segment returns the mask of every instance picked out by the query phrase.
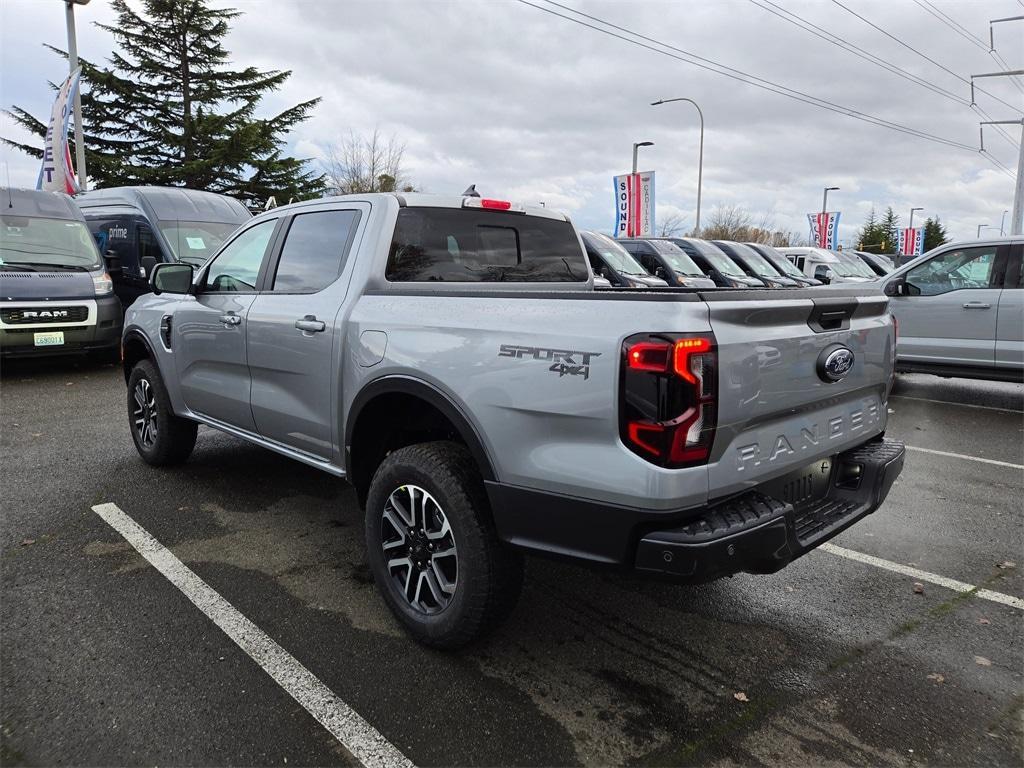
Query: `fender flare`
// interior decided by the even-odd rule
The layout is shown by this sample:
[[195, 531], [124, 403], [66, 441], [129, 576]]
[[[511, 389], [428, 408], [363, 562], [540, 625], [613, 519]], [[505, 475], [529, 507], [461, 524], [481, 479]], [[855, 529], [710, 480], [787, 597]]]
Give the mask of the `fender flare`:
[[453, 424], [478, 466], [484, 481], [496, 481], [494, 469], [478, 431], [452, 397], [435, 386], [420, 379], [403, 375], [388, 375], [370, 381], [358, 392], [348, 411], [345, 426], [345, 463], [348, 476], [352, 477], [351, 445], [355, 426], [364, 407], [378, 396], [388, 394], [404, 394], [418, 397], [433, 406]]
[[122, 354], [122, 363], [126, 384], [131, 372], [124, 365], [123, 352], [124, 348], [129, 341], [139, 341], [146, 349], [148, 357], [156, 367], [162, 378], [163, 376], [158, 359], [152, 344], [146, 335], [139, 329], [135, 327], [131, 327], [123, 333], [121, 344]]

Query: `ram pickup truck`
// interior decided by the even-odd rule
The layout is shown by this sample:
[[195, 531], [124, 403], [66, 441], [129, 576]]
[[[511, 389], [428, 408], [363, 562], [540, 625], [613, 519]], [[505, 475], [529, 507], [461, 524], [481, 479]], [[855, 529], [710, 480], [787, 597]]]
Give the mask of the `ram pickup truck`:
[[499, 622], [514, 605], [521, 587], [523, 552], [541, 553], [693, 584], [739, 572], [772, 573], [879, 507], [903, 466], [904, 447], [884, 437], [896, 339], [886, 297], [873, 285], [826, 289], [594, 289], [581, 238], [567, 217], [548, 209], [477, 197], [376, 194], [328, 198], [276, 208], [245, 223], [204, 266], [161, 263], [150, 274], [152, 292], [133, 303], [126, 314], [123, 353], [130, 432], [142, 459], [155, 466], [186, 461], [202, 423], [350, 481], [365, 512], [366, 553], [377, 586], [395, 616], [417, 640], [436, 647], [457, 648]]

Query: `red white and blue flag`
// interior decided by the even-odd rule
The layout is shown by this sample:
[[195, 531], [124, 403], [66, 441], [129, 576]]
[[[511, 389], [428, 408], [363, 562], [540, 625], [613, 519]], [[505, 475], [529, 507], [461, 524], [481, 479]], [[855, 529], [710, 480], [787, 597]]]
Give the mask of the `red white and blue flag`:
[[838, 245], [838, 226], [841, 212], [808, 213], [808, 218], [810, 226], [810, 241], [815, 246], [832, 250]]
[[651, 171], [634, 174], [626, 174], [613, 177], [615, 194], [616, 218], [614, 233], [616, 238], [639, 237], [655, 237], [655, 173]]
[[78, 88], [81, 69], [78, 68], [68, 76], [58, 91], [53, 107], [45, 138], [43, 160], [37, 180], [36, 189], [73, 195], [80, 191], [76, 175], [72, 163], [68, 137], [68, 132], [74, 97]]
[[898, 232], [898, 254], [904, 256], [915, 256], [923, 254], [924, 236], [924, 229], [920, 227], [918, 228], [901, 228]]

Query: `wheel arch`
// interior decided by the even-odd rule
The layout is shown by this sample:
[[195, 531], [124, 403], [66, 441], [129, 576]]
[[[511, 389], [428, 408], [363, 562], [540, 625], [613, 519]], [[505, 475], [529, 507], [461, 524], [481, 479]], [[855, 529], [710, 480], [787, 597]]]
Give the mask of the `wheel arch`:
[[[345, 426], [345, 461], [347, 477], [357, 490], [360, 506], [365, 505], [370, 482], [376, 469], [390, 450], [419, 442], [455, 437], [467, 447], [484, 480], [496, 480], [494, 468], [481, 436], [463, 409], [452, 396], [432, 384], [410, 376], [394, 375], [375, 379], [364, 386], [355, 397], [348, 411]], [[410, 426], [410, 416], [423, 423], [422, 427]]]
[[149, 340], [142, 331], [136, 328], [129, 328], [123, 335], [121, 345], [121, 354], [123, 373], [126, 384], [135, 365], [143, 359], [149, 359], [160, 373], [160, 366], [153, 348]]

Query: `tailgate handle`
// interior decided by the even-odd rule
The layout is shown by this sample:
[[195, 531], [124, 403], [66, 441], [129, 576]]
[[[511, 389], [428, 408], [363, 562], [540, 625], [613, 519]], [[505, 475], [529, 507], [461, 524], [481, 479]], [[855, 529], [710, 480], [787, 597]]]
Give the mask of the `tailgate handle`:
[[850, 319], [858, 305], [856, 300], [836, 299], [828, 298], [826, 299], [815, 299], [813, 308], [807, 322], [809, 327], [817, 333], [849, 329]]

